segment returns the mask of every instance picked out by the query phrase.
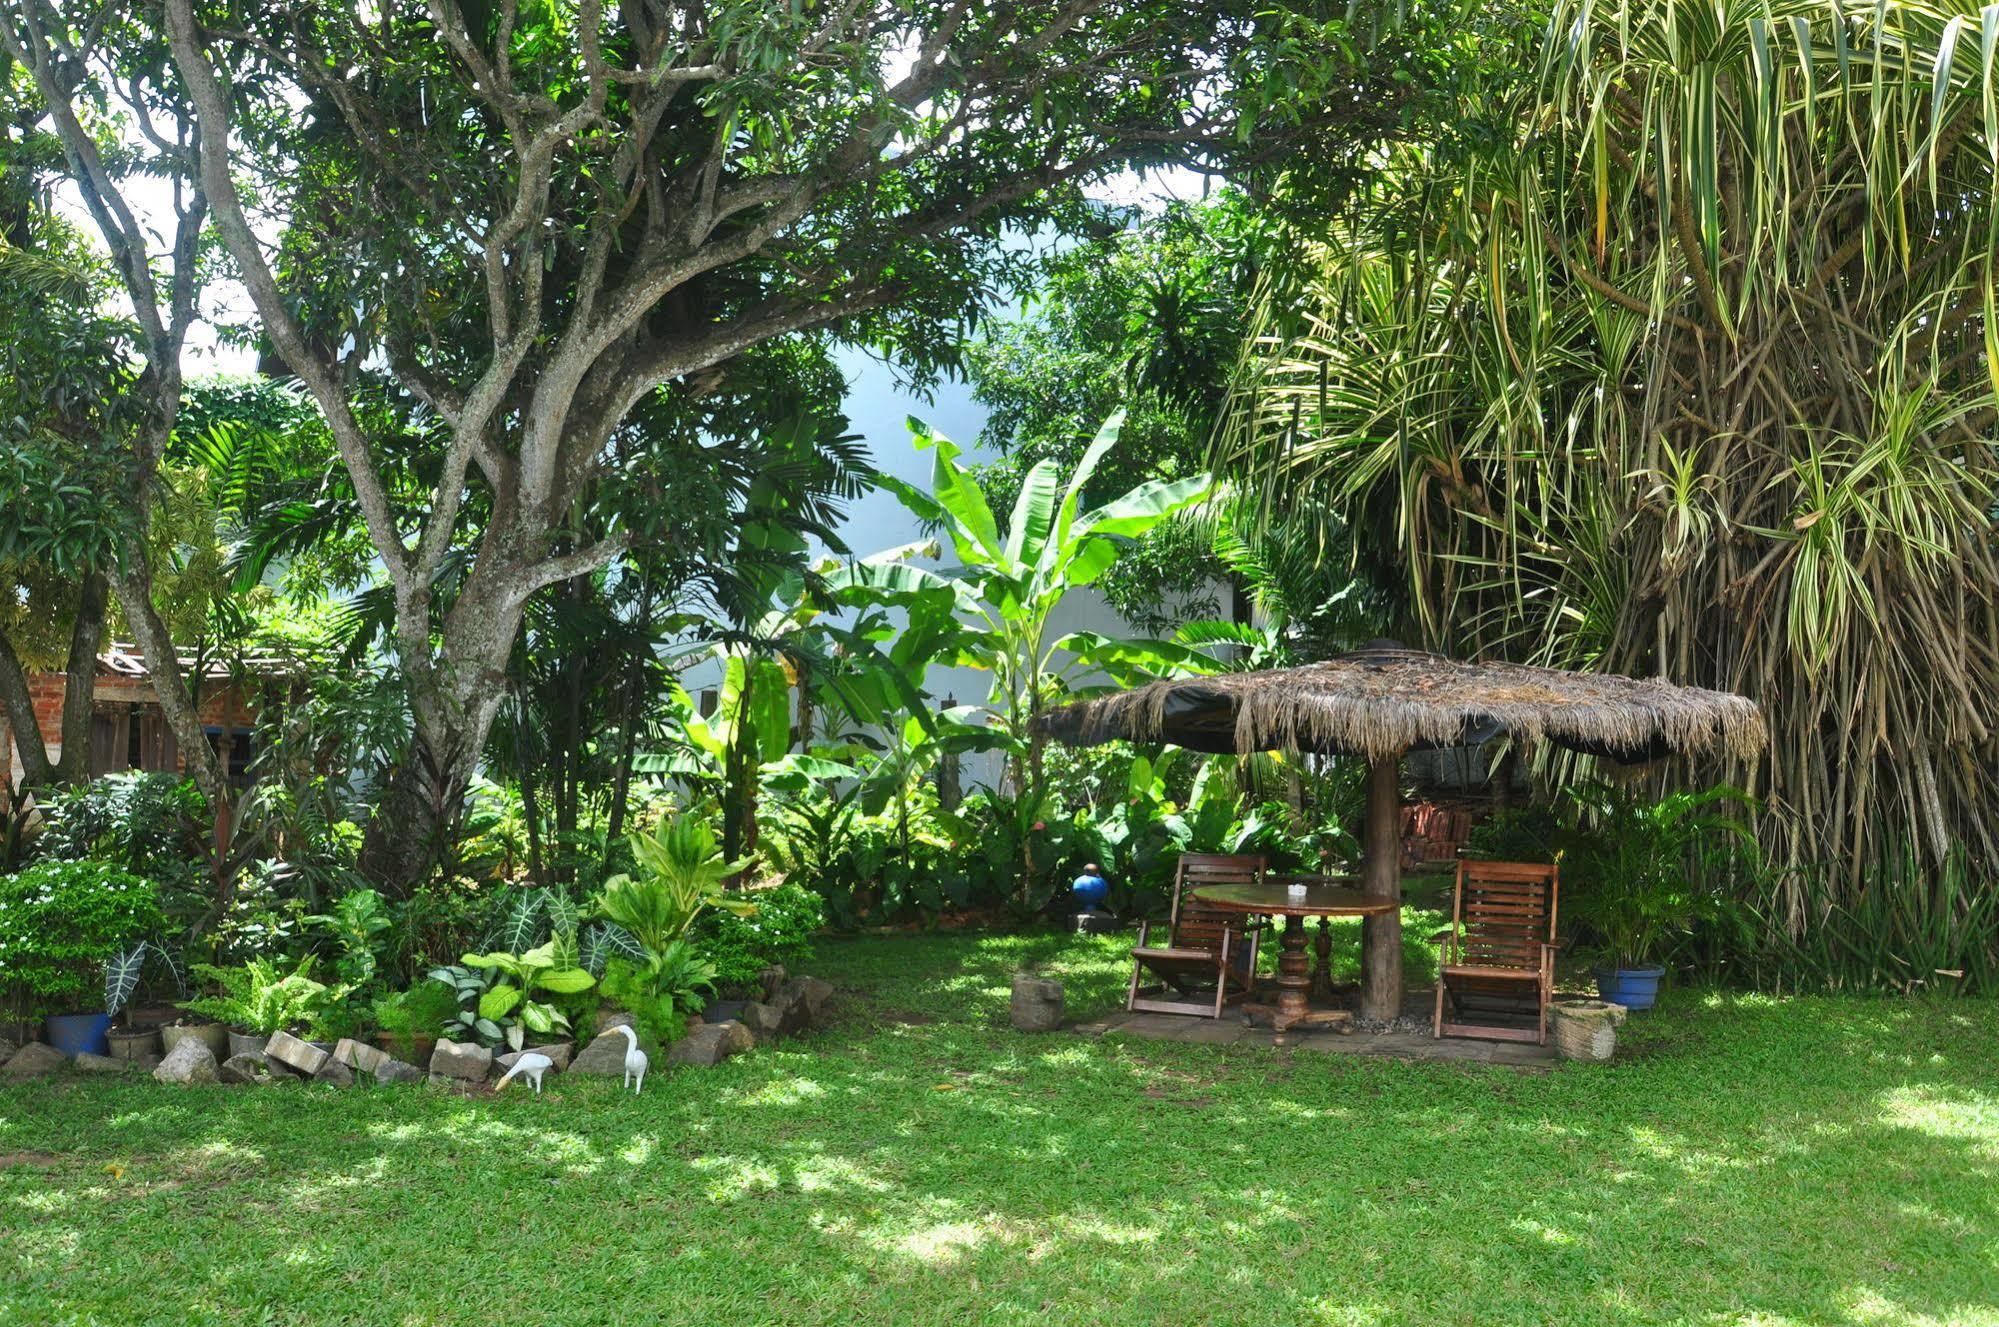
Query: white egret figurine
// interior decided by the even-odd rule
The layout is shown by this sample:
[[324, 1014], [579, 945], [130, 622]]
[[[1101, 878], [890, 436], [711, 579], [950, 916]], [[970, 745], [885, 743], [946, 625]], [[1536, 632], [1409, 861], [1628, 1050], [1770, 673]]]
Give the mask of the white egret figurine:
[[531, 1084], [537, 1096], [541, 1093], [543, 1074], [554, 1065], [550, 1056], [536, 1052], [523, 1052], [495, 1085], [496, 1093], [517, 1075], [524, 1076]]
[[629, 1025], [619, 1025], [616, 1030], [624, 1034], [629, 1045], [623, 1063], [625, 1085], [632, 1087], [635, 1096], [640, 1094], [649, 1062], [647, 1055], [639, 1047], [635, 1030]]

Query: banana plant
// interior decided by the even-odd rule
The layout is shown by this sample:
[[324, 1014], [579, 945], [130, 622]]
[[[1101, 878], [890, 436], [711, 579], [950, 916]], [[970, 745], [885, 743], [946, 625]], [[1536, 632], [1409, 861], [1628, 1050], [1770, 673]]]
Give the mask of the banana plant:
[[[909, 420], [915, 446], [934, 453], [930, 493], [890, 476], [880, 477], [910, 511], [947, 539], [963, 571], [950, 577], [916, 566], [909, 556], [870, 559], [854, 565], [848, 580], [904, 593], [949, 593], [974, 657], [994, 674], [988, 704], [995, 723], [1007, 736], [1008, 774], [1024, 846], [1046, 803], [1041, 741], [1033, 732], [1033, 720], [1052, 704], [1097, 681], [1121, 681], [1213, 667], [1201, 652], [1167, 642], [1118, 639], [1091, 633], [1051, 634], [1053, 616], [1068, 595], [1097, 581], [1116, 561], [1126, 543], [1211, 496], [1216, 485], [1208, 474], [1147, 482], [1098, 506], [1085, 506], [1085, 492], [1102, 458], [1116, 446], [1125, 415], [1121, 411], [1108, 419], [1065, 482], [1055, 461], [1043, 460], [1027, 474], [1004, 530], [975, 475], [960, 463], [961, 448], [918, 419]], [[1031, 847], [1022, 848], [1022, 898], [1029, 896], [1035, 871]]]

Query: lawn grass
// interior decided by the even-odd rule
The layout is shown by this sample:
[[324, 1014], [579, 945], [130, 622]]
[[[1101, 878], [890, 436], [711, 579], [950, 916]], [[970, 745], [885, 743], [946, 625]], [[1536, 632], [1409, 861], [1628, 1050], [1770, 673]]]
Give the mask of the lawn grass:
[[1057, 971], [1082, 1015], [1115, 1004], [1128, 940], [951, 935], [828, 943], [815, 967], [846, 991], [833, 1025], [799, 1043], [749, 1054], [714, 1070], [657, 1074], [637, 1101], [605, 1082], [551, 1079], [548, 1095], [466, 1099], [422, 1089], [177, 1089], [75, 1076], [0, 1090], [0, 1323], [976, 1324], [1635, 1323], [1999, 1323], [1999, 1014], [1991, 1004], [1679, 995], [1627, 1026], [1628, 1061], [1535, 1074], [1475, 1066], [1373, 1062], [1301, 1052], [1018, 1035], [1004, 1027], [1008, 974], [1025, 960]]

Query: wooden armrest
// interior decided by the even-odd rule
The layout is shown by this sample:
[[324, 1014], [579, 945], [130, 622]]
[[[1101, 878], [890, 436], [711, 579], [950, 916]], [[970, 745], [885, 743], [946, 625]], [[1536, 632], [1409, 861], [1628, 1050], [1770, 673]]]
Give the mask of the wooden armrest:
[[1452, 938], [1456, 933], [1454, 928], [1446, 928], [1432, 934], [1429, 938], [1432, 942], [1440, 942]]

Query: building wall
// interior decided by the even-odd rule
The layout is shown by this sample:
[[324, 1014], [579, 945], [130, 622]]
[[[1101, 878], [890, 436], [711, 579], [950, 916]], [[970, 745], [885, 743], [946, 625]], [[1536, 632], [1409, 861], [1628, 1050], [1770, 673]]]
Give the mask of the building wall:
[[[93, 772], [130, 768], [131, 727], [138, 726], [142, 757], [137, 767], [183, 770], [186, 765], [166, 728], [155, 691], [148, 679], [114, 675], [97, 677], [93, 692], [94, 740], [105, 742], [109, 760], [93, 758]], [[255, 727], [257, 712], [253, 690], [238, 684], [210, 683], [204, 686], [199, 712], [204, 726], [244, 735]], [[64, 673], [31, 674], [27, 682], [42, 737], [52, 761], [61, 758], [62, 716], [68, 681]], [[4, 742], [5, 770], [9, 780], [17, 784], [24, 772], [17, 744], [9, 731]]]

